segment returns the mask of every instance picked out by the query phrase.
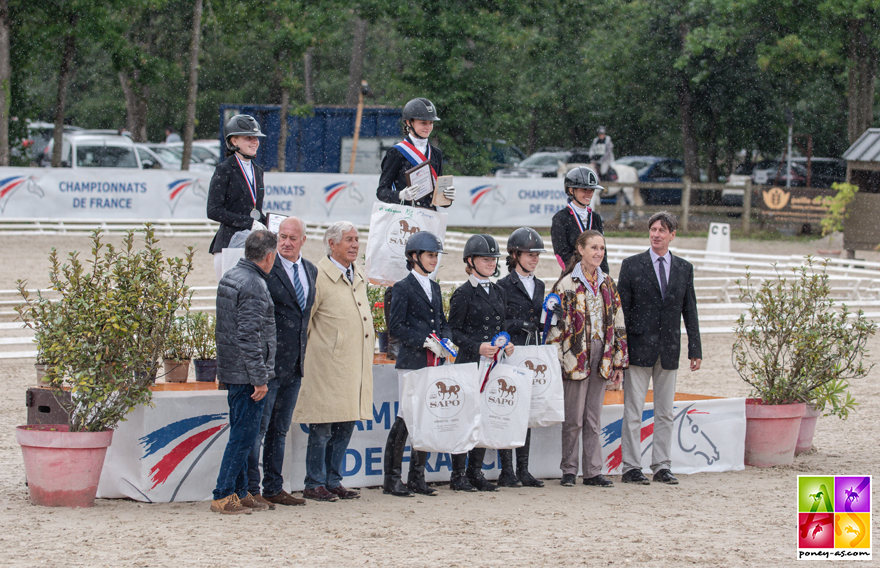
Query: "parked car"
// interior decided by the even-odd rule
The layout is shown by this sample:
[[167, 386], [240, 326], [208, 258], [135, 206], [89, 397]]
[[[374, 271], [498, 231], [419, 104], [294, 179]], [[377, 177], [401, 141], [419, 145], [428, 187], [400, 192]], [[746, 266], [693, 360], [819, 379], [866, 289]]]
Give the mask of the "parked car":
[[[134, 144], [129, 137], [116, 134], [94, 134], [87, 131], [64, 133], [62, 140], [62, 167], [79, 168], [105, 167], [118, 168], [141, 168], [141, 163]], [[54, 140], [50, 140], [43, 153], [43, 165], [50, 166], [54, 145]]]
[[586, 150], [575, 149], [547, 152], [537, 152], [521, 161], [516, 167], [501, 169], [496, 172], [496, 177], [525, 178], [559, 177], [561, 168], [569, 163], [580, 164], [589, 162], [589, 157]]
[[[28, 119], [27, 124], [28, 136], [10, 145], [10, 153], [13, 159], [21, 165], [42, 165], [43, 153], [47, 145], [52, 139], [54, 131], [54, 124], [45, 122], [29, 121]], [[63, 128], [63, 132], [70, 133], [81, 131], [82, 128], [65, 124]]]
[[786, 166], [784, 161], [781, 168], [767, 177], [767, 185], [787, 186], [789, 176], [791, 180], [791, 186], [798, 187], [805, 187], [809, 177], [810, 187], [819, 188], [830, 188], [833, 183], [846, 181], [846, 164], [843, 160], [831, 158], [814, 158], [808, 163], [807, 158], [793, 158], [790, 171], [787, 176], [784, 170]]
[[[192, 147], [191, 162], [196, 162], [209, 165], [213, 168], [222, 161], [219, 143], [215, 140], [195, 140]], [[163, 145], [166, 147], [175, 149], [182, 157], [183, 147], [183, 142], [179, 143], [173, 143]]]
[[[685, 170], [683, 161], [675, 159], [655, 156], [630, 156], [619, 159], [614, 163], [634, 167], [638, 174], [638, 181], [643, 182], [670, 183], [682, 183]], [[646, 205], [677, 205], [681, 203], [681, 189], [652, 189], [646, 188], [641, 190], [642, 197]]]
[[[143, 165], [144, 169], [151, 168], [173, 170], [180, 170], [182, 163], [182, 144], [179, 148], [172, 145], [148, 143], [138, 143], [136, 144], [142, 163], [147, 160], [150, 165]], [[191, 160], [189, 171], [214, 171], [215, 167], [195, 160]]]
[[514, 168], [520, 164], [525, 158], [525, 154], [516, 146], [504, 140], [483, 139], [482, 144], [488, 153], [492, 164], [490, 172], [493, 174], [500, 170], [508, 168]]

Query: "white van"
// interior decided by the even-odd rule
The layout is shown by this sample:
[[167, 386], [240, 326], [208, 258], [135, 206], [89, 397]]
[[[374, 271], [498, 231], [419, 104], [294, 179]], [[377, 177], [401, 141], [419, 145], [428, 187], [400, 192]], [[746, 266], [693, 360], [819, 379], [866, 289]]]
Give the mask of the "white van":
[[[83, 131], [63, 134], [62, 167], [70, 167], [74, 169], [99, 167], [104, 168], [122, 168], [141, 169], [142, 165], [133, 142], [129, 137], [112, 134], [100, 134]], [[54, 139], [45, 147], [43, 164], [50, 166], [54, 144]]]

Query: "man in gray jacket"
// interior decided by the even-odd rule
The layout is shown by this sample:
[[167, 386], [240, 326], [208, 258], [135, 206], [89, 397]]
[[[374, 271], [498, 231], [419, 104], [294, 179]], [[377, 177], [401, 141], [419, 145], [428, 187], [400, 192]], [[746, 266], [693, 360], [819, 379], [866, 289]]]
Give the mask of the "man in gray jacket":
[[216, 305], [216, 336], [219, 382], [226, 386], [229, 409], [229, 438], [222, 460], [211, 507], [212, 511], [227, 514], [248, 514], [255, 510], [267, 510], [268, 506], [255, 500], [247, 489], [247, 457], [257, 438], [268, 382], [274, 375], [276, 340], [273, 302], [265, 282], [275, 260], [277, 237], [269, 231], [254, 231], [246, 238], [244, 258], [223, 276], [218, 286]]

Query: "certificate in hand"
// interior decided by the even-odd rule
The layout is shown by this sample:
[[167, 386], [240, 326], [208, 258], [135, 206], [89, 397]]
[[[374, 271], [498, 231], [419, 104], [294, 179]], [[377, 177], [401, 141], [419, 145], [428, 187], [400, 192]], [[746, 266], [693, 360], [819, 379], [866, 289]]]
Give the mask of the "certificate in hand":
[[430, 194], [434, 191], [434, 182], [431, 170], [430, 161], [426, 161], [406, 171], [405, 176], [409, 187], [414, 185], [419, 188], [416, 193], [414, 200], [418, 200], [420, 198]]
[[271, 232], [276, 234], [279, 232], [281, 223], [288, 216], [279, 214], [271, 213], [267, 213], [267, 229]]

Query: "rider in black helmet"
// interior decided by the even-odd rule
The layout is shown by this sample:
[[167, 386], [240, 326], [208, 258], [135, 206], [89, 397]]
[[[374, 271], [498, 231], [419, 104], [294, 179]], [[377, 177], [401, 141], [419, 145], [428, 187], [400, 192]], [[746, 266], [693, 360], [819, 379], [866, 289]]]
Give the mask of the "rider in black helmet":
[[[432, 335], [440, 339], [451, 338], [451, 330], [444, 315], [442, 294], [438, 283], [429, 277], [439, 264], [439, 254], [445, 253], [440, 239], [430, 232], [422, 231], [410, 236], [405, 246], [405, 254], [410, 275], [395, 284], [391, 303], [387, 329], [402, 342], [395, 366], [398, 371], [399, 394], [402, 401], [403, 374], [434, 365], [438, 358], [445, 358], [447, 353]], [[405, 486], [402, 481], [402, 460], [408, 434], [402, 415], [399, 411], [397, 417], [390, 430], [385, 449], [383, 493], [406, 498], [416, 493], [433, 497], [437, 492], [425, 482], [426, 452], [411, 449], [408, 481]]]
[[[497, 275], [497, 262], [501, 254], [498, 244], [491, 235], [478, 234], [470, 237], [464, 248], [463, 257], [469, 279], [454, 291], [450, 301], [449, 324], [452, 329], [452, 337], [459, 350], [455, 364], [478, 362], [481, 357], [492, 358], [499, 349], [491, 344], [494, 337], [504, 329], [505, 318], [506, 294], [502, 288], [488, 279]], [[450, 482], [451, 489], [458, 491], [495, 491], [497, 486], [486, 479], [481, 471], [486, 448], [474, 448], [468, 454], [452, 454], [452, 472]], [[504, 348], [507, 355], [513, 354], [513, 343]]]
[[266, 218], [262, 211], [264, 193], [263, 170], [253, 162], [260, 144], [260, 138], [265, 137], [257, 121], [251, 115], [235, 115], [227, 121], [224, 131], [228, 158], [217, 166], [210, 182], [207, 204], [207, 217], [221, 224], [209, 248], [209, 252], [214, 254], [215, 273], [218, 281], [222, 275], [222, 249], [227, 247], [233, 235], [237, 232], [250, 229], [265, 229]]
[[[432, 193], [414, 200], [415, 188], [407, 186], [405, 172], [415, 166], [427, 160], [431, 165], [435, 179], [442, 175], [442, 152], [437, 148], [429, 144], [429, 137], [433, 129], [434, 123], [440, 121], [435, 107], [432, 102], [425, 98], [416, 98], [409, 101], [403, 108], [402, 115], [405, 137], [403, 141], [391, 148], [383, 159], [381, 167], [382, 170], [377, 191], [377, 198], [381, 201], [389, 203], [404, 203], [422, 208], [437, 209], [431, 204]], [[455, 200], [455, 188], [444, 188], [444, 196], [451, 200]]]
[[[578, 166], [567, 173], [564, 180], [564, 186], [568, 199], [568, 204], [553, 215], [551, 227], [551, 235], [554, 252], [561, 267], [565, 269], [576, 250], [576, 240], [581, 233], [586, 230], [595, 230], [604, 234], [602, 220], [599, 214], [591, 209], [589, 205], [595, 191], [603, 191], [596, 174], [593, 170], [585, 166]], [[601, 266], [602, 271], [608, 274], [607, 252]]]
[[[534, 275], [541, 252], [546, 252], [542, 238], [534, 229], [523, 227], [514, 231], [508, 239], [507, 248], [508, 255], [506, 260], [509, 274], [497, 281], [497, 285], [506, 292], [506, 317], [504, 326], [511, 338], [511, 343], [515, 345], [525, 345], [530, 337], [534, 345], [541, 343], [535, 339], [539, 326], [545, 287], [545, 283]], [[516, 449], [516, 473], [513, 468], [513, 450], [498, 450], [501, 472], [498, 479], [498, 485], [504, 487], [543, 487], [544, 483], [532, 476], [528, 469], [530, 442], [530, 428], [526, 437], [525, 445]]]

